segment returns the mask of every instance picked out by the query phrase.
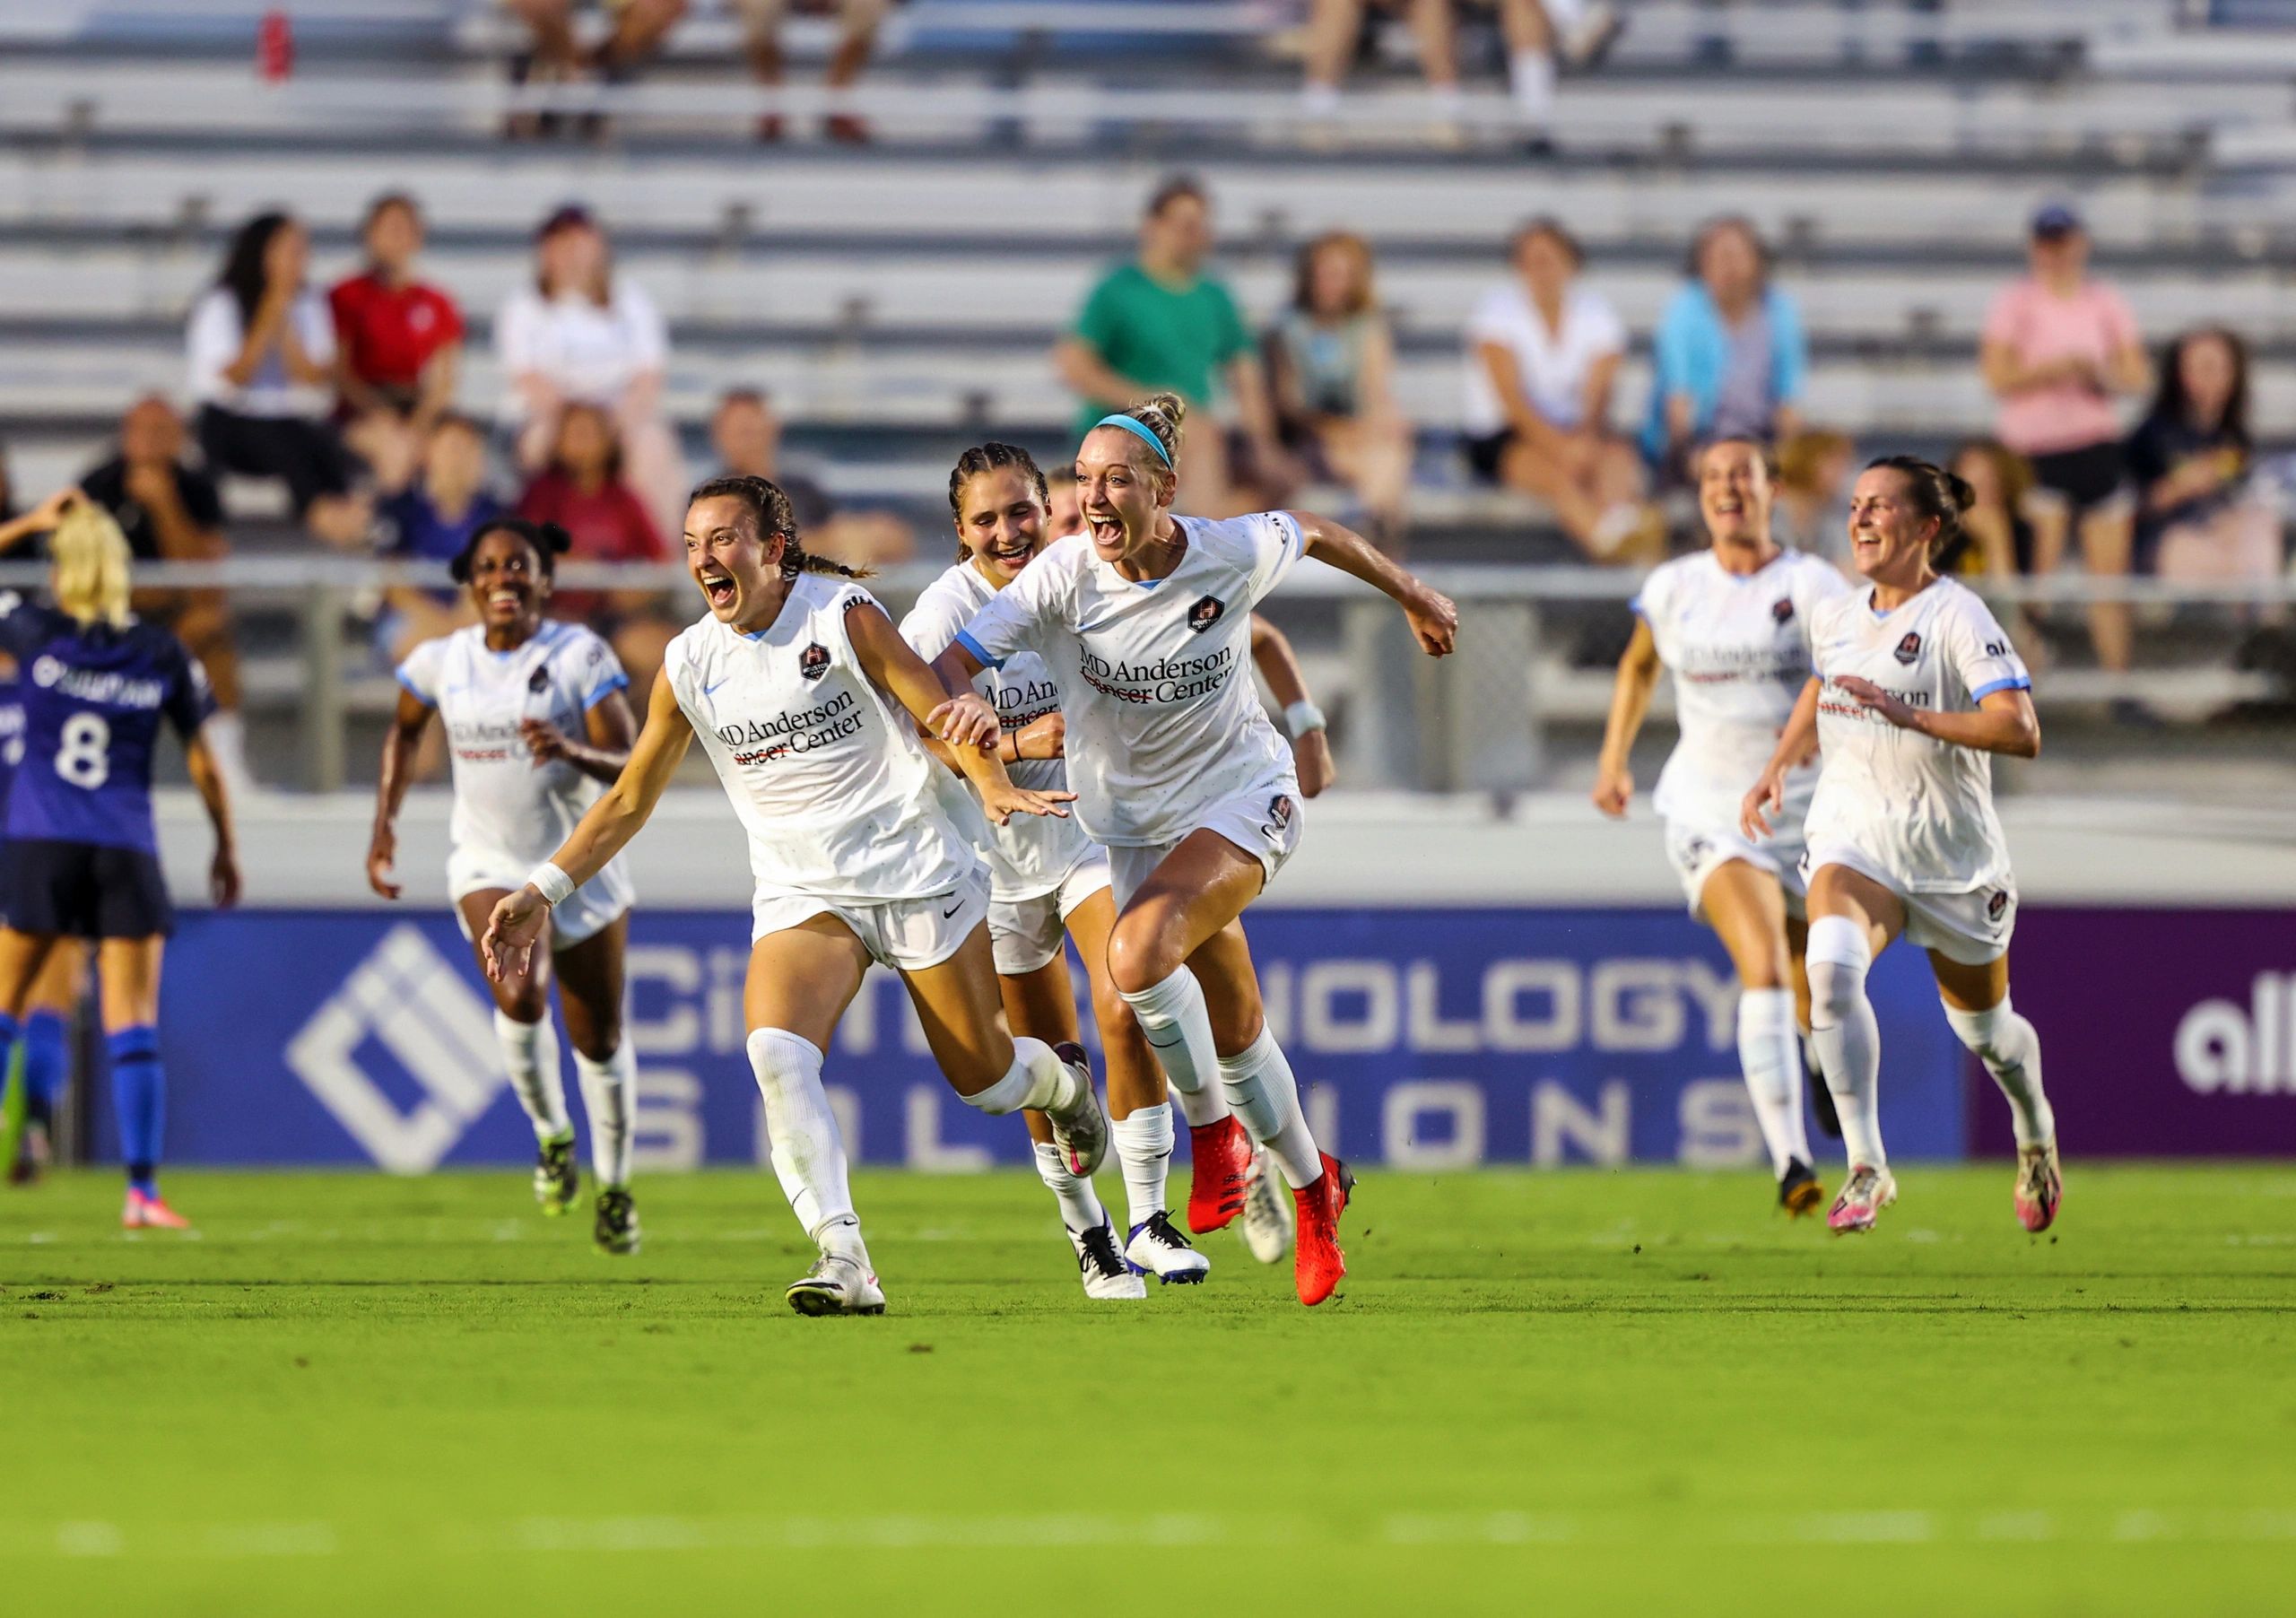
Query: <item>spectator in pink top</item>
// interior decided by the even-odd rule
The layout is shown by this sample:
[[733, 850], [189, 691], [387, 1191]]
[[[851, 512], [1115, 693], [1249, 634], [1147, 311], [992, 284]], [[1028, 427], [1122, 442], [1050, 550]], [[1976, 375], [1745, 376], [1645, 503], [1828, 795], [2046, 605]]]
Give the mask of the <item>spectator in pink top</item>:
[[[2144, 393], [2151, 373], [2137, 324], [2126, 302], [2114, 288], [2086, 274], [2090, 242], [2077, 213], [2053, 203], [2038, 210], [2031, 222], [2029, 277], [2003, 289], [1990, 307], [1983, 330], [1981, 361], [1986, 383], [2000, 401], [1996, 438], [2030, 461], [2036, 479], [2034, 571], [2046, 575], [2060, 561], [2069, 535], [2078, 533], [2084, 569], [2093, 576], [2125, 576], [2130, 569], [2134, 510], [2115, 396]], [[2130, 665], [2130, 616], [2126, 605], [2099, 603], [2090, 608], [2091, 630], [2099, 662], [2108, 671], [2125, 672]]]

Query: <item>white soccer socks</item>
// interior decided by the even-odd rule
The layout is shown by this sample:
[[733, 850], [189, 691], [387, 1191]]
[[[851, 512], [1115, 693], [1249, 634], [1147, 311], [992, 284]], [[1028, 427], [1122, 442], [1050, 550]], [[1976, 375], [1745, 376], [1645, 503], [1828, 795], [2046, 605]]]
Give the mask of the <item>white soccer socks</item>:
[[1066, 1229], [1080, 1234], [1109, 1222], [1108, 1214], [1090, 1178], [1072, 1174], [1059, 1148], [1049, 1143], [1036, 1143], [1033, 1146], [1034, 1160], [1040, 1179], [1056, 1197]]
[[1811, 1161], [1803, 1106], [1799, 1042], [1791, 990], [1783, 988], [1743, 990], [1736, 1013], [1736, 1040], [1742, 1068], [1776, 1176], [1783, 1177], [1792, 1160]]
[[823, 1053], [808, 1040], [787, 1031], [768, 1028], [751, 1033], [745, 1046], [763, 1100], [772, 1165], [791, 1205], [806, 1232], [826, 1250], [853, 1257], [868, 1269], [849, 1193], [848, 1158], [821, 1079]]
[[2037, 1032], [2028, 1020], [2013, 1011], [2007, 995], [1994, 1007], [1972, 1013], [1944, 1005], [1947, 1021], [1963, 1045], [1979, 1058], [2008, 1100], [2013, 1111], [2015, 1137], [2021, 1148], [2048, 1144], [2055, 1139], [2053, 1111], [2042, 1088], [2042, 1069]]
[[1209, 1109], [1199, 1118], [1195, 1098], [1218, 1092], [1213, 1082], [1222, 1068], [1202, 988], [1192, 972], [1184, 965], [1161, 981], [1141, 991], [1122, 993], [1164, 1071], [1192, 1127], [1217, 1121], [1225, 1107]]
[[1110, 1127], [1127, 1194], [1128, 1229], [1135, 1229], [1165, 1210], [1170, 1161], [1174, 1145], [1174, 1130], [1170, 1102], [1139, 1108], [1126, 1118], [1114, 1120]]
[[984, 1091], [960, 1098], [975, 1109], [989, 1115], [1005, 1115], [1023, 1109], [1064, 1115], [1076, 1105], [1083, 1080], [1063, 1062], [1048, 1044], [1029, 1037], [1014, 1037], [1013, 1062], [1004, 1074]]
[[1264, 1023], [1259, 1034], [1247, 1048], [1234, 1056], [1217, 1058], [1222, 1082], [1231, 1107], [1254, 1139], [1265, 1146], [1292, 1189], [1313, 1183], [1322, 1172], [1320, 1153], [1302, 1112], [1296, 1078], [1272, 1032]]
[[554, 1032], [547, 1016], [534, 1023], [518, 1022], [498, 1008], [493, 1014], [493, 1025], [511, 1086], [539, 1141], [561, 1140], [571, 1131]]
[[1809, 926], [1805, 957], [1813, 1003], [1813, 1039], [1819, 1054], [1821, 1070], [1835, 1103], [1849, 1163], [1881, 1168], [1886, 1163], [1878, 1125], [1877, 1097], [1880, 1048], [1878, 1023], [1865, 988], [1873, 956], [1862, 926], [1845, 917], [1816, 918]]
[[636, 1107], [638, 1073], [632, 1044], [626, 1032], [613, 1054], [601, 1061], [586, 1057], [577, 1048], [574, 1062], [590, 1130], [594, 1173], [601, 1187], [622, 1187], [629, 1182]]

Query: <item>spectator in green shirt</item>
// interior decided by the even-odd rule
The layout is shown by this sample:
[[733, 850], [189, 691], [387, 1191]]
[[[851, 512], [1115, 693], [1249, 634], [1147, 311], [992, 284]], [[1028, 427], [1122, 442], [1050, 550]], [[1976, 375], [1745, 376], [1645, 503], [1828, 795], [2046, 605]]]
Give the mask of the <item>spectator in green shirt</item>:
[[[1062, 380], [1082, 397], [1078, 431], [1155, 391], [1170, 390], [1186, 398], [1204, 425], [1188, 432], [1179, 470], [1181, 500], [1196, 513], [1216, 518], [1281, 505], [1303, 480], [1298, 465], [1283, 446], [1255, 343], [1226, 286], [1202, 270], [1213, 244], [1209, 200], [1198, 182], [1182, 176], [1168, 180], [1151, 197], [1143, 219], [1139, 257], [1111, 271], [1091, 292], [1072, 332], [1059, 342], [1054, 356]], [[1232, 398], [1243, 441], [1234, 448], [1209, 415], [1224, 396]]]

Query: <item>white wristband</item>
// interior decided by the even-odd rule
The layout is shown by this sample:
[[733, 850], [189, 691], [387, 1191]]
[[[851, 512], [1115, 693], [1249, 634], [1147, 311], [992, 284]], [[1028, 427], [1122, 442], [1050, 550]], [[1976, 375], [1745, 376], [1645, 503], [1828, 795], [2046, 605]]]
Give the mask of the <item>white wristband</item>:
[[554, 908], [572, 894], [578, 885], [563, 870], [553, 863], [545, 862], [532, 872], [526, 880], [527, 884], [536, 889], [547, 904]]
[[1323, 711], [1310, 700], [1303, 700], [1287, 706], [1283, 711], [1284, 722], [1291, 739], [1296, 741], [1312, 732], [1326, 729], [1327, 720]]

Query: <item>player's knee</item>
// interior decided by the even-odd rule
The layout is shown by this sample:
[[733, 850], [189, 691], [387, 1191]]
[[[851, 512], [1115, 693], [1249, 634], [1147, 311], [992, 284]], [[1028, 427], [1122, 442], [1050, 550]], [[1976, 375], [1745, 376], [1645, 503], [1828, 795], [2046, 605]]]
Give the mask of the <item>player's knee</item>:
[[1805, 957], [1814, 1023], [1836, 1024], [1864, 994], [1866, 977], [1873, 957], [1864, 927], [1848, 918], [1830, 916], [1816, 918], [1810, 924]]
[[1157, 907], [1126, 912], [1111, 934], [1108, 946], [1109, 979], [1119, 994], [1142, 994], [1170, 977], [1183, 965], [1177, 946], [1169, 940]]

